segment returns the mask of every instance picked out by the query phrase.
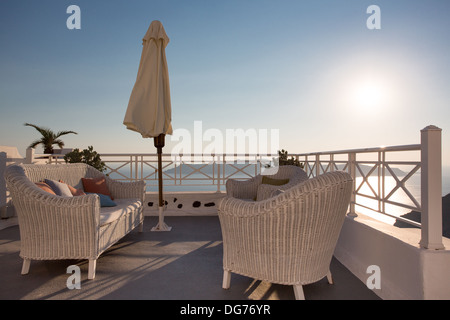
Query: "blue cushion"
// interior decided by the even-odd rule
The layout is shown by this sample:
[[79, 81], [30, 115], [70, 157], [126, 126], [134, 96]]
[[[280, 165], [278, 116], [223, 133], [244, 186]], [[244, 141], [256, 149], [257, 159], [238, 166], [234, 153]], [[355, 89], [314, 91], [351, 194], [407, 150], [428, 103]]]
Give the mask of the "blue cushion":
[[101, 207], [110, 207], [117, 206], [117, 205], [109, 196], [98, 193], [88, 193], [88, 192], [85, 194], [97, 194], [100, 198], [100, 203]]
[[59, 182], [54, 180], [46, 179], [45, 178], [45, 183], [50, 186], [50, 188], [54, 191], [56, 195], [61, 196], [73, 197], [73, 196], [68, 186], [64, 183]]

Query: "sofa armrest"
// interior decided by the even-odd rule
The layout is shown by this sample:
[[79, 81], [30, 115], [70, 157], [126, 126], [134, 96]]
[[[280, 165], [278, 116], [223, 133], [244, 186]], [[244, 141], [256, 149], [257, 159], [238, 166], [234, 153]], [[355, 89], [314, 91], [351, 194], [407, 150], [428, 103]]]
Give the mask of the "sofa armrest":
[[137, 181], [129, 182], [118, 181], [107, 178], [107, 185], [111, 193], [114, 198], [139, 198], [143, 203], [145, 199], [146, 185], [145, 181], [141, 180]]
[[12, 189], [13, 201], [19, 220], [21, 240], [21, 250], [20, 254], [21, 258], [38, 259], [49, 259], [82, 258], [95, 259], [99, 255], [98, 246], [100, 211], [100, 201], [99, 196], [94, 194], [72, 197], [63, 197], [50, 194], [40, 189], [28, 180], [23, 182], [21, 190]]

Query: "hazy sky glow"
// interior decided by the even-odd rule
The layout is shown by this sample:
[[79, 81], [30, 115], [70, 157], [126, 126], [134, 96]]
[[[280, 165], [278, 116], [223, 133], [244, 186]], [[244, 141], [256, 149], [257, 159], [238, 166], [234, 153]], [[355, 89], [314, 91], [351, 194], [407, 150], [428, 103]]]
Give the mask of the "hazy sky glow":
[[[64, 136], [66, 147], [85, 148], [91, 144], [99, 152], [155, 152], [152, 141], [126, 129], [122, 122], [136, 77], [142, 46], [142, 38], [152, 20], [161, 20], [170, 39], [166, 51], [170, 76], [173, 122], [173, 128], [193, 129], [195, 121], [202, 121], [203, 129], [215, 128], [223, 132], [227, 129], [278, 129], [280, 133], [280, 147], [295, 153], [420, 143], [420, 129], [432, 124], [443, 129], [443, 163], [450, 166], [450, 60], [450, 2], [446, 0], [390, 1], [361, 0], [323, 1], [267, 1], [263, 0], [229, 1], [161, 1], [139, 0], [125, 1], [75, 0], [71, 1], [51, 0], [1, 0], [0, 8], [0, 145], [17, 146], [23, 156], [28, 144], [39, 136], [36, 130], [22, 125], [26, 122], [49, 127], [54, 130], [73, 130], [80, 134]], [[66, 28], [67, 8], [72, 3], [81, 8], [81, 30], [70, 30]], [[381, 30], [369, 30], [365, 23], [370, 16], [365, 10], [373, 3], [381, 8]], [[167, 142], [166, 152], [170, 152], [171, 143]]]

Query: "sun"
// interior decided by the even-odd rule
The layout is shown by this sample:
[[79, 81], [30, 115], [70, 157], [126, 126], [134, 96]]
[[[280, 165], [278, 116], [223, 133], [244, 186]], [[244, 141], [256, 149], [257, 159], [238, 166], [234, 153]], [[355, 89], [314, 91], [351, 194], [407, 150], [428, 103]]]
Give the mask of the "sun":
[[384, 82], [382, 81], [378, 81], [375, 79], [370, 79], [357, 82], [352, 86], [353, 88], [351, 95], [353, 104], [356, 108], [364, 112], [381, 110], [386, 105], [388, 98], [388, 91]]
[[366, 110], [375, 110], [381, 108], [385, 101], [386, 97], [386, 91], [381, 84], [374, 82], [364, 82], [357, 85], [354, 92], [354, 101], [357, 107]]

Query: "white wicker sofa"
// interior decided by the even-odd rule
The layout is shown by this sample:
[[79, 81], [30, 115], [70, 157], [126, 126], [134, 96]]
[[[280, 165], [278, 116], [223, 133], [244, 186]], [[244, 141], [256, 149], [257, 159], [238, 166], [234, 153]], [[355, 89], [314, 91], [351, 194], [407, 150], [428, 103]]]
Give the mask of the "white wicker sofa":
[[302, 285], [317, 282], [326, 276], [331, 284], [330, 264], [350, 201], [353, 183], [352, 177], [346, 172], [337, 171], [326, 173], [314, 178], [309, 179], [275, 196], [262, 201], [247, 201], [227, 196], [222, 199], [218, 206], [218, 210], [223, 240], [223, 288], [227, 290], [230, 286], [231, 272], [269, 282], [294, 286], [294, 292], [297, 299], [304, 299]]
[[16, 210], [19, 222], [21, 245], [20, 255], [23, 259], [22, 274], [28, 274], [31, 260], [89, 259], [88, 279], [95, 278], [96, 261], [102, 253], [136, 227], [140, 226], [141, 232], [143, 223], [143, 207], [145, 192], [145, 181], [129, 182], [123, 182], [115, 181], [106, 176], [106, 184], [117, 206], [111, 207], [101, 207], [99, 194], [88, 194], [80, 196], [60, 196], [48, 193], [35, 184], [46, 179], [60, 180], [73, 187], [82, 189], [82, 178], [96, 178], [104, 176], [101, 172], [90, 166], [81, 164], [35, 165], [24, 164], [9, 166], [5, 172], [5, 180], [12, 197], [13, 204]]

